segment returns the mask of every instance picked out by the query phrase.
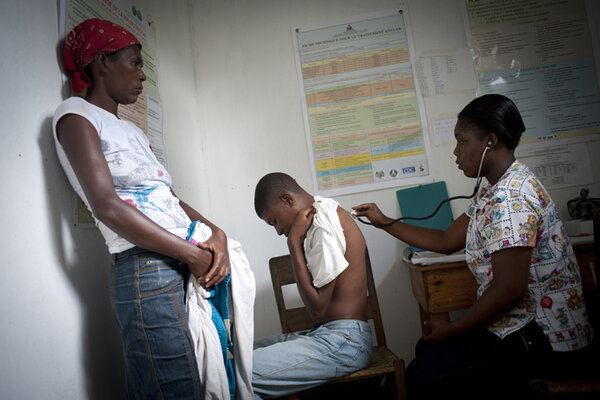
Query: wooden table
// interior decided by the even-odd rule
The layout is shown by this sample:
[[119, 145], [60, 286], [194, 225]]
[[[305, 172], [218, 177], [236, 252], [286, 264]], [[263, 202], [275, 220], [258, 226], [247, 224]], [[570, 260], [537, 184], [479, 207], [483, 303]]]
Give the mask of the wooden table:
[[[450, 321], [450, 311], [464, 310], [471, 306], [476, 300], [477, 283], [465, 262], [453, 262], [444, 264], [428, 265], [418, 265], [410, 263], [404, 263], [410, 268], [411, 281], [413, 293], [418, 303], [421, 321], [422, 332], [425, 333], [424, 320], [441, 320]], [[573, 246], [582, 277], [582, 284], [584, 293], [594, 290], [597, 285], [596, 279], [599, 275], [593, 273], [593, 243], [586, 243]]]

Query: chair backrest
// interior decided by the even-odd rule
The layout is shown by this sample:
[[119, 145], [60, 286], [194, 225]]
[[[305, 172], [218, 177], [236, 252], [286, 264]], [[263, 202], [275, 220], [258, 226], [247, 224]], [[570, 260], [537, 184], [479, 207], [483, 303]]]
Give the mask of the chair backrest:
[[[271, 258], [269, 261], [270, 272], [277, 305], [279, 313], [282, 332], [287, 333], [314, 328], [312, 320], [304, 307], [290, 308], [286, 308], [282, 287], [291, 284], [295, 284], [295, 280], [290, 254]], [[365, 253], [367, 289], [367, 319], [371, 321], [374, 328], [377, 347], [387, 346], [382, 320], [373, 277], [368, 250]]]

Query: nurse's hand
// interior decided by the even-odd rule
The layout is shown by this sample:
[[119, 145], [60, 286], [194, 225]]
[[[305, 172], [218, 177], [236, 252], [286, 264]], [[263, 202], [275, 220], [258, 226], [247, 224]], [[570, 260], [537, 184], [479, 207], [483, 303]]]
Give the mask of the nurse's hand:
[[424, 321], [424, 325], [431, 328], [430, 332], [423, 336], [423, 339], [428, 342], [435, 343], [439, 343], [444, 341], [449, 338], [452, 334], [452, 327], [451, 322], [446, 321], [442, 320], [428, 320]]
[[384, 215], [379, 209], [375, 203], [365, 203], [357, 206], [351, 207], [354, 211], [355, 216], [363, 216], [367, 218], [370, 222], [376, 225], [384, 225], [389, 223], [394, 220]]

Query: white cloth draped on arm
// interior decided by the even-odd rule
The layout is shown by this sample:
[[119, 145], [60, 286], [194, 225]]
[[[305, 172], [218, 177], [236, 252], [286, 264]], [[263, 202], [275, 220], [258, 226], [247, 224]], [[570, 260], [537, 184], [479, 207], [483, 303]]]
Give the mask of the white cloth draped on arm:
[[317, 288], [323, 287], [334, 279], [347, 268], [349, 264], [344, 255], [346, 250], [346, 242], [343, 230], [337, 213], [338, 203], [332, 199], [315, 196], [313, 206], [316, 210], [311, 227], [307, 231], [306, 239], [304, 243], [305, 253], [308, 268], [313, 278], [313, 285]]
[[[252, 359], [254, 326], [253, 310], [254, 312], [255, 284], [254, 275], [240, 243], [228, 238], [228, 249], [231, 269], [230, 294], [230, 303], [233, 307], [229, 310], [232, 323], [232, 336], [234, 352], [234, 365], [237, 389], [235, 399], [240, 400], [250, 400], [254, 398], [252, 388]], [[208, 295], [207, 291], [198, 284], [195, 279], [190, 279], [187, 286], [186, 303], [188, 314], [188, 325], [195, 348], [195, 352], [205, 399], [212, 400], [230, 399], [228, 382], [218, 333], [211, 318], [212, 314], [212, 309], [207, 299]], [[197, 231], [196, 241], [203, 242], [209, 239], [212, 233], [209, 227], [203, 224]]]

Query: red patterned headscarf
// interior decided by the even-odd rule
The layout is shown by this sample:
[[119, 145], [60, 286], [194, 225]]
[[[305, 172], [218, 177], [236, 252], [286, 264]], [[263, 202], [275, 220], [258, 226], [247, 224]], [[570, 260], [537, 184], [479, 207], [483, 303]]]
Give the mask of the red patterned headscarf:
[[98, 19], [87, 19], [75, 27], [67, 36], [65, 40], [64, 53], [65, 69], [75, 72], [71, 88], [76, 93], [81, 93], [85, 87], [91, 86], [92, 82], [85, 72], [84, 68], [94, 60], [95, 55], [99, 52], [108, 54], [129, 46], [135, 44], [141, 47], [141, 44], [136, 37], [124, 28], [110, 21]]

